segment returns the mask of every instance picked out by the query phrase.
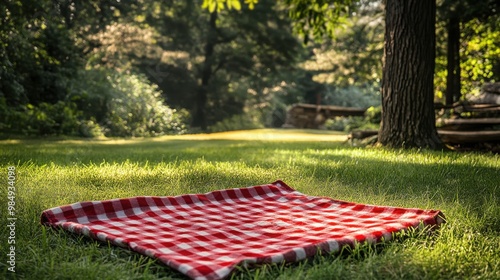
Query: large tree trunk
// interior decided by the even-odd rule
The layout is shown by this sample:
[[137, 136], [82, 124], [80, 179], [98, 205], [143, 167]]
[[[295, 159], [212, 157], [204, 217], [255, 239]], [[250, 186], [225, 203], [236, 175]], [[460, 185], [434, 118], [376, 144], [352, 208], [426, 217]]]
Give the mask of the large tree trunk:
[[448, 22], [447, 31], [448, 35], [447, 50], [447, 82], [446, 95], [446, 105], [451, 105], [455, 102], [459, 100], [461, 95], [460, 74], [460, 55], [459, 51], [460, 43], [460, 25], [459, 18], [455, 16], [451, 16]]
[[435, 25], [436, 5], [435, 0], [386, 0], [386, 23], [383, 76], [382, 83], [382, 121], [379, 136], [379, 141], [382, 145], [392, 147], [419, 147], [435, 149], [442, 147], [442, 143], [437, 133], [435, 125], [435, 116], [433, 104], [434, 96], [434, 88], [433, 81], [435, 61]]
[[216, 24], [217, 16], [217, 12], [212, 12], [210, 16], [208, 30], [207, 35], [207, 39], [204, 50], [205, 52], [204, 57], [204, 61], [201, 67], [201, 72], [200, 83], [196, 94], [194, 112], [192, 123], [192, 127], [200, 127], [202, 131], [207, 131], [207, 119], [206, 108], [208, 96], [208, 87], [213, 74], [214, 54], [214, 48], [217, 43], [217, 28]]

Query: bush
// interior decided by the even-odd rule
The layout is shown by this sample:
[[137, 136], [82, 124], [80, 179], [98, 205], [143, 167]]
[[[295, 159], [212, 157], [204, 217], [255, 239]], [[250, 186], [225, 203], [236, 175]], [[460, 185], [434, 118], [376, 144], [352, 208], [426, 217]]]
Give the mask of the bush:
[[123, 137], [132, 136], [154, 136], [168, 134], [179, 134], [186, 131], [185, 119], [187, 115], [185, 112], [180, 113], [164, 104], [161, 93], [156, 85], [152, 84], [143, 76], [137, 75], [117, 74], [108, 77], [113, 88], [107, 103], [107, 111], [104, 123], [107, 131], [105, 132], [107, 136], [119, 136]]
[[325, 128], [329, 130], [342, 131], [350, 132], [354, 129], [360, 128], [364, 125], [364, 121], [362, 117], [335, 117], [337, 118], [327, 120], [324, 125]]
[[70, 102], [60, 101], [54, 104], [46, 103], [41, 103], [36, 106], [32, 104], [23, 105], [16, 108], [10, 107], [6, 107], [0, 98], [0, 109], [2, 109], [0, 115], [4, 121], [0, 123], [0, 129], [7, 132], [26, 135], [64, 135], [88, 137], [95, 137], [102, 136], [102, 128], [96, 123], [94, 119], [86, 120], [82, 119], [83, 112], [79, 110], [74, 102]]
[[80, 122], [79, 118], [81, 114], [76, 107], [75, 103], [59, 101], [55, 104], [42, 102], [37, 106], [30, 104], [14, 107], [8, 106], [5, 101], [5, 98], [0, 98], [1, 119], [3, 120], [0, 124], [0, 130], [8, 132], [29, 135], [59, 135], [63, 134], [72, 135], [78, 135], [78, 129]]
[[364, 86], [349, 86], [341, 88], [333, 86], [327, 86], [325, 95], [323, 99], [327, 104], [340, 106], [353, 107], [366, 108], [372, 106], [377, 106], [381, 103], [379, 87], [377, 86], [368, 85]]
[[381, 106], [374, 107], [372, 106], [365, 111], [365, 117], [337, 117], [334, 119], [330, 119], [325, 122], [325, 128], [330, 130], [343, 131], [349, 132], [355, 129], [378, 129], [380, 124], [381, 118]]
[[0, 131], [6, 131], [11, 129], [13, 114], [15, 113], [10, 106], [7, 105], [6, 100], [4, 97], [0, 97]]
[[0, 130], [29, 135], [67, 135], [88, 137], [109, 136], [127, 137], [134, 136], [154, 136], [168, 134], [178, 134], [186, 131], [186, 125], [189, 114], [186, 110], [178, 111], [169, 107], [163, 102], [163, 98], [157, 86], [150, 83], [144, 76], [121, 73], [110, 73], [105, 71], [92, 69], [80, 72], [80, 78], [72, 83], [65, 101], [59, 101], [54, 104], [43, 102], [37, 105], [28, 104], [13, 108], [8, 106], [4, 98], [0, 98]]
[[42, 102], [37, 106], [30, 104], [20, 107], [24, 110], [15, 112], [15, 118], [14, 123], [19, 126], [21, 133], [29, 135], [69, 135], [78, 136], [79, 134], [80, 118], [82, 113], [77, 108], [76, 103], [60, 101], [54, 104]]
[[381, 106], [377, 106], [377, 107], [372, 106], [368, 108], [365, 113], [365, 120], [370, 123], [375, 124], [380, 124], [382, 116], [382, 108]]
[[219, 132], [237, 130], [245, 130], [252, 129], [263, 128], [263, 126], [260, 122], [260, 118], [259, 114], [255, 113], [245, 113], [243, 114], [235, 115], [231, 117], [218, 122], [214, 125], [209, 128], [209, 132]]
[[89, 138], [94, 138], [104, 136], [103, 129], [94, 119], [89, 119], [91, 120], [85, 120], [81, 122], [80, 127], [80, 136], [86, 137]]
[[81, 131], [82, 136], [91, 137], [99, 136], [99, 129], [103, 132], [105, 136], [120, 137], [132, 137], [153, 136], [184, 133], [187, 129], [186, 125], [189, 114], [184, 110], [178, 111], [169, 107], [165, 103], [160, 91], [156, 85], [152, 84], [142, 75], [114, 72], [98, 69], [93, 69], [80, 72], [81, 79], [75, 82], [71, 100], [77, 103], [83, 114], [85, 121], [82, 122]]
[[264, 125], [267, 127], [275, 128], [279, 128], [283, 126], [284, 125], [286, 121], [287, 111], [288, 110], [287, 105], [286, 105], [282, 103], [277, 103], [277, 102], [273, 104], [272, 103], [269, 109], [265, 112], [266, 114], [264, 121]]

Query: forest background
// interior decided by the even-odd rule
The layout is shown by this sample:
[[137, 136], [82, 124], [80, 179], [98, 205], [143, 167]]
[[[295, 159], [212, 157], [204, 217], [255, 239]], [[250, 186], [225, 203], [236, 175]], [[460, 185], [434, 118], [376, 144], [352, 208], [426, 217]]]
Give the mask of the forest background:
[[[279, 127], [284, 123], [288, 106], [298, 102], [370, 108], [369, 122], [376, 126], [379, 122], [380, 90], [384, 36], [384, 10], [382, 1], [358, 1], [346, 7], [348, 16], [341, 19], [329, 36], [325, 35], [321, 40], [307, 40], [311, 37], [294, 31], [287, 5], [281, 1], [262, 0], [251, 9], [245, 4], [238, 10], [222, 10], [214, 14], [202, 8], [202, 0], [143, 1], [98, 0], [84, 1], [60, 0], [22, 1], [3, 1], [0, 6], [0, 132], [9, 135], [65, 135], [89, 137], [109, 136], [128, 137], [268, 127]], [[477, 93], [484, 82], [500, 81], [500, 17], [498, 12], [484, 13], [480, 3], [458, 1], [466, 10], [458, 10], [445, 0], [439, 2], [436, 35], [435, 102], [444, 102], [447, 76], [447, 49], [450, 20], [459, 14], [461, 87], [457, 98], [464, 99]], [[327, 122], [327, 128], [345, 131], [365, 124], [358, 120], [340, 119]]]

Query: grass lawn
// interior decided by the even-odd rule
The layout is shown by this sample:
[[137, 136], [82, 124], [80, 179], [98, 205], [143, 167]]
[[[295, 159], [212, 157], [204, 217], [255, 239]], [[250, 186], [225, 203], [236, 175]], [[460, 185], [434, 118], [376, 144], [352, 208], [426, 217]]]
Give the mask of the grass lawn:
[[[443, 210], [448, 222], [433, 235], [413, 234], [376, 248], [365, 246], [355, 249], [349, 254], [325, 255], [297, 263], [268, 265], [250, 269], [239, 268], [232, 279], [500, 279], [500, 161], [498, 155], [470, 153], [395, 150], [351, 147], [345, 140], [345, 135], [328, 132], [297, 130], [256, 130], [202, 135], [169, 136], [157, 138], [121, 140], [0, 140], [0, 170], [2, 185], [0, 192], [0, 233], [1, 269], [0, 278], [25, 279], [183, 279], [182, 275], [148, 258], [132, 252], [63, 232], [47, 229], [41, 226], [39, 220], [41, 212], [48, 208], [81, 201], [106, 199], [144, 195], [158, 196], [205, 192], [218, 189], [264, 184], [280, 179], [304, 194], [324, 196], [361, 203]], [[16, 168], [16, 261], [15, 274], [7, 271], [8, 236], [7, 193], [9, 165]]]

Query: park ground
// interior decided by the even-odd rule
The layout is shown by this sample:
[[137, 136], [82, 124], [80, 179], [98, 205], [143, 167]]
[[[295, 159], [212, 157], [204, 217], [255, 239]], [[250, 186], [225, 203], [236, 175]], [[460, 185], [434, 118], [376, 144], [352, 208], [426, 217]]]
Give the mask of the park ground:
[[[23, 279], [182, 279], [182, 275], [148, 258], [126, 250], [41, 226], [39, 220], [42, 210], [79, 201], [97, 200], [144, 195], [160, 196], [207, 192], [212, 190], [264, 184], [280, 179], [304, 194], [329, 197], [361, 203], [442, 210], [446, 217], [446, 224], [431, 234], [424, 232], [411, 232], [386, 244], [374, 247], [362, 245], [345, 254], [324, 255], [293, 264], [278, 264], [249, 268], [238, 268], [232, 279], [500, 279], [500, 161], [498, 155], [489, 153], [366, 148], [351, 146], [345, 134], [310, 130], [272, 130], [268, 129], [207, 134], [171, 136], [152, 138], [86, 140], [78, 139], [17, 139], [0, 141], [0, 171], [2, 178], [0, 222], [7, 225], [8, 181], [15, 185], [16, 220], [15, 237], [16, 254], [15, 273], [9, 271], [6, 259], [10, 229], [3, 225], [0, 230], [1, 268], [0, 278]], [[8, 170], [15, 170], [15, 180], [9, 180]]]

